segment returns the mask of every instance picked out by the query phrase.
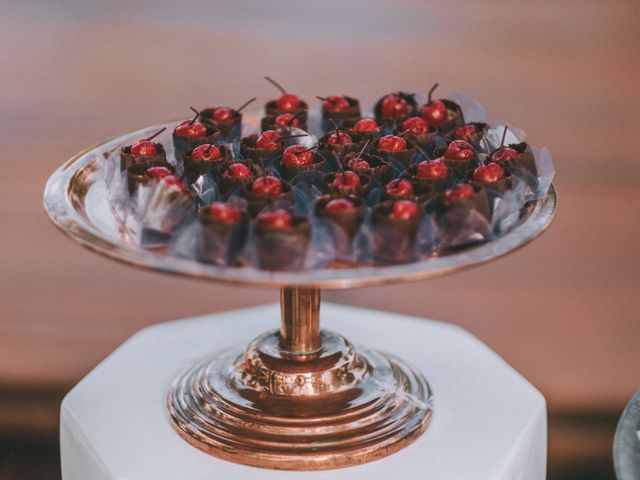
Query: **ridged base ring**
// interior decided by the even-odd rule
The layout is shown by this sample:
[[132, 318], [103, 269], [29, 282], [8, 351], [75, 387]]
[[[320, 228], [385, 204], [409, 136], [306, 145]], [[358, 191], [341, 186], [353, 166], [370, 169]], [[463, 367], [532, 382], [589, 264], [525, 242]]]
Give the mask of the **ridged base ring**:
[[218, 457], [238, 463], [266, 468], [294, 470], [318, 470], [348, 466], [376, 460], [397, 451], [413, 441], [427, 428], [432, 412], [432, 396], [429, 386], [422, 375], [395, 357], [367, 349], [355, 350], [351, 344], [338, 334], [322, 331], [322, 348], [302, 356], [281, 351], [279, 332], [267, 333], [253, 341], [247, 349], [237, 348], [224, 352], [193, 367], [176, 380], [169, 393], [168, 406], [172, 425], [183, 438], [196, 447]]

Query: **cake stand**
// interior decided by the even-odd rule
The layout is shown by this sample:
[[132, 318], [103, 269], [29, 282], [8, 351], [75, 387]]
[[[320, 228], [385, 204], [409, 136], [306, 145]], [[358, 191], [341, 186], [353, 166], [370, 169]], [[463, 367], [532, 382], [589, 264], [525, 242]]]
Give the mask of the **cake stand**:
[[445, 255], [400, 265], [327, 268], [294, 272], [263, 271], [248, 267], [221, 267], [172, 256], [164, 248], [147, 249], [132, 240], [115, 217], [108, 201], [105, 180], [105, 153], [144, 137], [166, 126], [173, 127], [173, 123], [156, 125], [117, 137], [84, 150], [55, 171], [47, 183], [44, 198], [45, 207], [53, 222], [68, 235], [86, 247], [121, 262], [148, 269], [242, 286], [278, 287], [280, 291], [281, 328], [265, 333], [244, 346], [216, 353], [185, 371], [175, 382], [168, 393], [167, 406], [169, 418], [176, 431], [193, 446], [226, 460], [259, 467], [295, 470], [319, 470], [363, 463], [386, 456], [409, 444], [426, 430], [433, 412], [433, 394], [422, 374], [395, 356], [361, 347], [356, 348], [340, 334], [319, 329], [321, 289], [340, 289], [428, 279], [488, 262], [515, 250], [537, 237], [550, 225], [557, 207], [557, 198], [553, 185], [544, 199], [526, 205], [516, 226], [493, 241]]

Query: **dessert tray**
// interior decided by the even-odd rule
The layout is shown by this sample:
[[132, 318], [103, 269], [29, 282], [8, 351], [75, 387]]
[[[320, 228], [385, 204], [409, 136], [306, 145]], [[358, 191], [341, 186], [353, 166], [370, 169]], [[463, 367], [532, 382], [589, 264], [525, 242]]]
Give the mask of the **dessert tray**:
[[[465, 95], [451, 95], [443, 101], [432, 100], [433, 88], [428, 99], [400, 92], [382, 97], [372, 109], [375, 131], [358, 131], [356, 124], [364, 115], [356, 98], [337, 96], [323, 98], [320, 111], [309, 111], [307, 103], [287, 92], [265, 105], [265, 113], [244, 114], [229, 108], [216, 124], [216, 108], [200, 110], [193, 119], [162, 123], [112, 138], [80, 152], [54, 172], [46, 185], [44, 206], [55, 224], [80, 244], [124, 263], [170, 273], [239, 285], [279, 287], [282, 309], [281, 330], [266, 333], [244, 347], [237, 347], [202, 360], [179, 377], [168, 393], [169, 419], [178, 433], [192, 445], [220, 458], [259, 467], [302, 470], [334, 468], [375, 460], [402, 448], [426, 430], [433, 411], [433, 394], [423, 375], [394, 356], [355, 346], [336, 333], [319, 330], [320, 289], [338, 289], [426, 279], [487, 262], [523, 246], [548, 228], [558, 207], [549, 152], [527, 146], [522, 131], [487, 121], [480, 104]], [[242, 253], [202, 256], [201, 244], [192, 239], [204, 236], [215, 203], [238, 206], [251, 231]], [[256, 177], [275, 176], [282, 191], [295, 190], [289, 203], [268, 199], [255, 208], [251, 195]], [[289, 224], [292, 235], [276, 236], [263, 213], [288, 211], [296, 204], [288, 221], [310, 222], [310, 235]], [[363, 205], [367, 213], [341, 221], [323, 210], [333, 198], [347, 199], [348, 207]], [[473, 125], [465, 134], [474, 159], [447, 157], [457, 128]], [[497, 158], [497, 151], [511, 147], [520, 164], [507, 157], [498, 180], [476, 173]], [[214, 168], [195, 161], [195, 147], [216, 144], [224, 161]], [[283, 139], [276, 142], [276, 153], [260, 158], [255, 148], [263, 131], [275, 129]], [[377, 165], [389, 165], [389, 177], [381, 181], [371, 167], [365, 174], [347, 166], [345, 155]], [[285, 163], [284, 150], [302, 145], [297, 152], [309, 153], [310, 162], [322, 163], [322, 169], [311, 166]], [[393, 180], [405, 178], [415, 190], [410, 199], [390, 196], [385, 187]], [[336, 190], [340, 183], [333, 180], [348, 170], [359, 176], [355, 190]], [[162, 160], [136, 158], [133, 147], [143, 139]], [[145, 174], [152, 167], [167, 166], [180, 185]], [[446, 180], [419, 175], [420, 168], [435, 165], [445, 166]], [[195, 124], [205, 125], [200, 143], [176, 134], [180, 128], [186, 132]], [[380, 142], [385, 135], [406, 140], [402, 150], [385, 151]], [[482, 195], [483, 203], [449, 194], [460, 182], [469, 185], [468, 195]], [[231, 164], [245, 164], [251, 180], [226, 176]], [[395, 205], [403, 201], [418, 208], [396, 218]], [[304, 247], [304, 260], [294, 264], [288, 261]], [[334, 223], [342, 227], [341, 241], [335, 238]], [[276, 123], [284, 112], [290, 114], [286, 125]], [[406, 121], [414, 117], [428, 120], [422, 125]], [[341, 137], [346, 134], [353, 142], [343, 146]], [[185, 206], [176, 220], [175, 204]], [[224, 240], [224, 249], [233, 248], [233, 240]], [[410, 249], [400, 246], [411, 235]], [[379, 189], [357, 190], [376, 183]], [[403, 247], [404, 255], [394, 256]]]

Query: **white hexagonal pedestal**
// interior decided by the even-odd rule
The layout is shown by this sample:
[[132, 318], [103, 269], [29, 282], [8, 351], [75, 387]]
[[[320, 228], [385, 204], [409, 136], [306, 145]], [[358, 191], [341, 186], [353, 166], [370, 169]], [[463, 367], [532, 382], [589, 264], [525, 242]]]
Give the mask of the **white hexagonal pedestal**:
[[397, 453], [367, 464], [334, 470], [296, 472], [258, 469], [228, 462], [211, 456], [189, 445], [171, 428], [166, 407], [167, 393], [172, 382], [188, 366], [203, 358], [232, 346], [246, 343], [261, 333], [276, 326], [280, 315], [278, 304], [167, 323], [145, 329], [127, 341], [84, 378], [64, 399], [61, 411], [61, 453], [63, 480], [314, 480], [389, 480], [499, 480], [503, 479], [544, 480], [546, 470], [546, 402], [539, 392], [484, 344], [464, 330], [449, 324], [377, 311], [323, 303], [321, 309], [322, 327], [340, 332], [353, 342], [393, 353], [423, 372], [433, 390], [435, 401], [433, 418], [427, 431], [413, 443]]

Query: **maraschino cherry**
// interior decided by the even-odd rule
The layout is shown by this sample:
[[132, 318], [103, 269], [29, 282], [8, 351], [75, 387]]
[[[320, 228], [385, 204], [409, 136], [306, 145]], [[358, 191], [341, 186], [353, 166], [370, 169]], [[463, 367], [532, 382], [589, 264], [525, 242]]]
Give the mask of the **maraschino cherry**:
[[354, 204], [351, 200], [344, 198], [337, 198], [329, 201], [325, 206], [325, 211], [331, 213], [336, 213], [348, 210], [354, 208]]
[[407, 200], [399, 200], [394, 202], [391, 213], [390, 212], [390, 217], [394, 219], [407, 220], [411, 220], [418, 215], [418, 207], [415, 202]]
[[395, 179], [390, 182], [386, 185], [385, 190], [388, 195], [392, 197], [405, 197], [412, 196], [414, 192], [413, 187], [409, 180], [403, 178], [399, 179]]
[[505, 126], [502, 137], [500, 147], [491, 153], [490, 159], [492, 162], [501, 163], [505, 163], [510, 161], [514, 159], [518, 154], [516, 150], [510, 147], [504, 145], [505, 140], [508, 129], [508, 126]]
[[183, 122], [177, 126], [174, 132], [176, 136], [180, 137], [195, 138], [203, 137], [207, 135], [207, 130], [206, 126], [201, 123], [196, 121], [200, 113], [192, 107], [191, 108], [195, 113], [194, 119]]
[[371, 165], [364, 159], [358, 157], [353, 159], [349, 160], [348, 167], [354, 170], [358, 170], [369, 169], [371, 168]]
[[392, 135], [391, 134], [383, 137], [378, 140], [378, 150], [392, 153], [407, 150], [407, 144], [405, 139], [400, 136]]
[[306, 112], [303, 110], [294, 115], [290, 113], [285, 113], [278, 115], [275, 119], [274, 124], [279, 127], [288, 127], [286, 126], [295, 127], [300, 127], [300, 122], [299, 118]]
[[186, 193], [187, 192], [187, 188], [186, 187], [183, 183], [177, 176], [171, 175], [166, 175], [168, 176], [161, 177], [161, 180], [166, 186], [171, 187], [175, 187], [179, 189], [182, 193]]
[[472, 146], [467, 141], [463, 140], [453, 140], [448, 146], [444, 154], [444, 158], [449, 160], [460, 161], [464, 161], [472, 159], [475, 157], [475, 152]]
[[292, 145], [285, 149], [282, 156], [282, 164], [288, 166], [301, 166], [310, 165], [313, 161], [313, 149], [307, 147], [303, 145]]
[[281, 137], [280, 133], [274, 130], [267, 130], [258, 137], [256, 144], [256, 148], [271, 150], [277, 150], [282, 147], [281, 141]]
[[478, 128], [472, 124], [466, 124], [465, 126], [458, 127], [453, 130], [453, 138], [459, 140], [467, 140], [471, 137], [479, 132]]
[[217, 222], [227, 224], [235, 224], [242, 218], [242, 210], [237, 206], [232, 204], [221, 202], [215, 202], [210, 205], [209, 211], [209, 215], [211, 219]]
[[245, 165], [241, 163], [233, 163], [226, 168], [225, 175], [238, 180], [243, 180], [251, 178], [252, 174], [251, 170]]
[[205, 162], [212, 162], [216, 161], [221, 160], [221, 153], [219, 147], [213, 144], [204, 144], [197, 147], [192, 151], [191, 155], [191, 159], [193, 160]]
[[264, 225], [274, 229], [280, 229], [290, 227], [292, 224], [292, 217], [290, 213], [283, 209], [279, 209], [277, 210], [268, 212], [264, 212], [258, 215], [258, 221]]
[[254, 195], [262, 197], [270, 197], [280, 195], [282, 192], [282, 181], [276, 177], [271, 175], [265, 175], [257, 178], [252, 184], [251, 191]]
[[429, 127], [427, 123], [423, 118], [419, 117], [411, 117], [402, 123], [401, 128], [406, 134], [413, 136], [423, 135], [429, 133]]
[[447, 177], [449, 174], [449, 169], [444, 161], [440, 160], [436, 160], [432, 161], [425, 160], [418, 164], [416, 170], [416, 177], [419, 179], [435, 179]]
[[229, 123], [233, 120], [234, 114], [237, 114], [243, 110], [247, 106], [257, 99], [255, 97], [250, 100], [246, 102], [240, 107], [235, 111], [228, 107], [219, 107], [214, 110], [212, 117], [215, 122], [220, 123]]
[[150, 179], [161, 179], [173, 175], [171, 171], [167, 168], [162, 166], [155, 166], [149, 168], [145, 171], [144, 176]]
[[383, 98], [381, 105], [381, 110], [382, 118], [386, 120], [391, 120], [403, 118], [409, 115], [411, 108], [406, 100], [395, 94], [390, 94]]
[[496, 182], [504, 178], [505, 174], [504, 169], [496, 163], [492, 162], [490, 163], [479, 167], [474, 170], [473, 176], [473, 180], [478, 182], [487, 183], [491, 183]]
[[349, 145], [353, 144], [353, 140], [351, 136], [347, 133], [338, 129], [337, 129], [328, 135], [327, 140], [327, 144], [332, 145]]
[[328, 112], [333, 113], [341, 113], [349, 110], [351, 107], [348, 100], [345, 96], [339, 95], [333, 95], [326, 97], [316, 97], [323, 102], [323, 109]]
[[275, 86], [282, 94], [276, 101], [276, 106], [279, 111], [286, 112], [291, 112], [300, 109], [301, 102], [298, 96], [294, 94], [288, 92], [278, 83], [266, 75], [265, 79]]
[[428, 94], [428, 103], [423, 106], [420, 111], [420, 116], [429, 124], [437, 127], [437, 126], [441, 125], [447, 121], [447, 106], [440, 100], [432, 100], [433, 93], [439, 85], [437, 82], [430, 90]]
[[378, 123], [372, 118], [364, 118], [357, 121], [351, 130], [358, 132], [365, 133], [369, 133], [376, 132], [379, 127]]
[[155, 143], [150, 141], [164, 131], [166, 127], [160, 130], [149, 137], [139, 141], [132, 145], [130, 151], [131, 155], [138, 156], [144, 156], [151, 157], [157, 155], [158, 151]]
[[340, 190], [349, 190], [353, 188], [361, 185], [360, 176], [354, 172], [350, 171], [345, 171], [343, 172], [336, 173], [334, 178], [332, 182], [332, 186]]
[[446, 191], [443, 197], [445, 201], [449, 201], [466, 200], [471, 199], [475, 193], [473, 187], [469, 184], [460, 184]]

